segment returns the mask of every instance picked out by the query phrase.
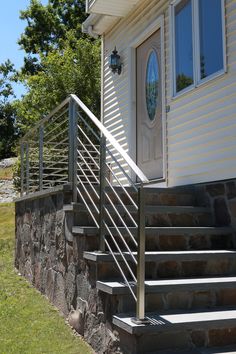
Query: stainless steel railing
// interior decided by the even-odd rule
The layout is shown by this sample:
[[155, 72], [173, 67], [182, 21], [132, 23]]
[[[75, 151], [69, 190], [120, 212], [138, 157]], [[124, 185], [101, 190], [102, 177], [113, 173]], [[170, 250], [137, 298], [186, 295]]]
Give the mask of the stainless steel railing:
[[86, 12], [89, 12], [92, 5], [95, 1], [96, 0], [86, 0]]
[[136, 316], [138, 321], [143, 321], [145, 317], [145, 209], [144, 186], [150, 182], [118, 142], [105, 127], [84, 104], [77, 96], [71, 95], [64, 102], [45, 118], [21, 140], [21, 187], [22, 195], [45, 189], [68, 182], [72, 182], [73, 190], [73, 201], [83, 203], [90, 216], [90, 221], [99, 229], [100, 241], [100, 252], [109, 251], [124, 281], [136, 302]]

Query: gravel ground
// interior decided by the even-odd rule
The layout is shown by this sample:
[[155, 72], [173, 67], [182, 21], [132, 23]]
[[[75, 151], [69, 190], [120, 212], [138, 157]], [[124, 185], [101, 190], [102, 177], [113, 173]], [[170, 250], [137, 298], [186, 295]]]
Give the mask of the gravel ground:
[[[18, 192], [14, 190], [13, 180], [0, 180], [0, 203], [5, 203], [12, 202], [13, 200], [19, 196]], [[15, 164], [16, 158], [9, 158], [0, 161], [0, 168], [5, 168], [10, 167]]]
[[0, 203], [6, 203], [11, 202], [16, 198], [18, 197], [18, 192], [16, 192], [14, 188], [13, 181], [4, 180], [0, 180]]

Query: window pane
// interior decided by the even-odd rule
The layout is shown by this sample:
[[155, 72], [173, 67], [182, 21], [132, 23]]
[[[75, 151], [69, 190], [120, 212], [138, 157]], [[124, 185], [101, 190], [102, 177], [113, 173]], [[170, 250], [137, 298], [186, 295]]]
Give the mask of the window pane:
[[223, 69], [223, 52], [222, 29], [222, 15], [221, 0], [199, 0], [200, 30], [200, 53], [201, 75], [201, 79], [203, 79], [222, 69]]
[[192, 5], [191, 0], [185, 0], [179, 3], [175, 8], [175, 50], [176, 72], [176, 92], [178, 92], [189, 86], [193, 84], [193, 50], [192, 27]]

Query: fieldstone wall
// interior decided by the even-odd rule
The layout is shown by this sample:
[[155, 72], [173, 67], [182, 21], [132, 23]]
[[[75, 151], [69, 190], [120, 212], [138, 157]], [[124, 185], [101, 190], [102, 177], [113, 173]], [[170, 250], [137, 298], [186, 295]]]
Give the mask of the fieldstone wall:
[[64, 211], [62, 206], [70, 201], [67, 193], [62, 191], [33, 199], [20, 200], [16, 202], [16, 244], [15, 265], [19, 272], [24, 276], [60, 310], [64, 316], [68, 318], [71, 325], [90, 343], [97, 353], [120, 353], [118, 347], [119, 341], [111, 326], [111, 311], [115, 311], [106, 296], [97, 293], [96, 286], [97, 269], [94, 263], [90, 264], [83, 259], [83, 252], [93, 246], [87, 244], [87, 238], [82, 236], [74, 237], [71, 232], [73, 224], [73, 213]]
[[234, 180], [229, 180], [220, 182], [212, 183], [207, 184], [203, 186], [202, 191], [211, 207], [213, 211], [214, 219], [215, 224], [219, 226], [231, 226], [236, 229], [236, 179]]

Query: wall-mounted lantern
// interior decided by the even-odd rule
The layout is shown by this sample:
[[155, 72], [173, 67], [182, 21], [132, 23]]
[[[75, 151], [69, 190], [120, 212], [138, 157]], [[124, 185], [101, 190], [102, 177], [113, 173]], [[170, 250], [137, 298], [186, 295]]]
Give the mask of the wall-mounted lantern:
[[109, 67], [115, 75], [116, 72], [119, 76], [121, 74], [122, 66], [120, 56], [117, 51], [115, 47], [112, 53], [109, 58]]

